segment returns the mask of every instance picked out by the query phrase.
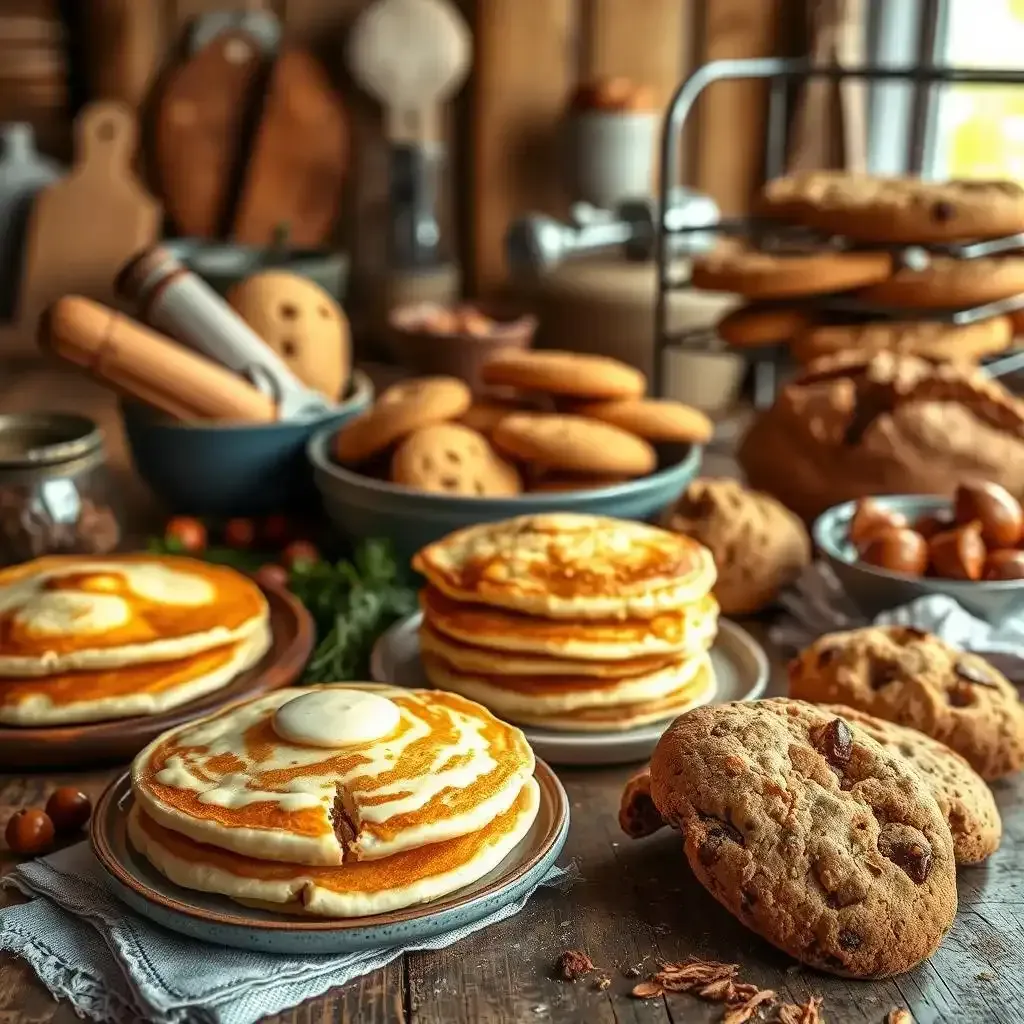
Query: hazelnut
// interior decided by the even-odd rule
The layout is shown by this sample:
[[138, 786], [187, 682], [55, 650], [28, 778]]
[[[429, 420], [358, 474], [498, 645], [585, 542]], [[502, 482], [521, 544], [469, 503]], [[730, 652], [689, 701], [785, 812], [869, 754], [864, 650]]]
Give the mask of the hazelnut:
[[20, 855], [24, 855], [40, 853], [50, 847], [54, 839], [55, 829], [52, 820], [41, 808], [27, 808], [17, 812], [9, 819], [5, 833], [5, 838], [10, 851]]
[[985, 565], [987, 550], [982, 536], [980, 523], [974, 522], [934, 535], [928, 543], [928, 550], [931, 567], [936, 576], [948, 579], [976, 581], [980, 579]]
[[913, 522], [913, 529], [928, 540], [937, 534], [951, 529], [956, 525], [951, 510], [924, 514]]
[[859, 550], [865, 546], [872, 535], [880, 529], [902, 528], [908, 525], [906, 517], [900, 513], [887, 508], [871, 498], [864, 498], [857, 502], [848, 530], [848, 536], [851, 543]]
[[954, 501], [955, 519], [958, 524], [963, 525], [977, 521], [980, 525], [982, 538], [990, 548], [1011, 548], [1018, 544], [1024, 531], [1024, 514], [1020, 503], [1003, 487], [994, 483], [982, 481], [968, 481], [960, 484], [955, 492]]
[[928, 544], [922, 536], [908, 527], [891, 527], [873, 532], [860, 555], [862, 562], [891, 571], [920, 577], [926, 570], [928, 565]]
[[1015, 580], [1024, 579], [1024, 551], [1012, 549], [1003, 549], [989, 552], [986, 560], [982, 578], [986, 580]]
[[64, 786], [55, 790], [47, 801], [45, 810], [57, 832], [65, 834], [76, 832], [82, 828], [89, 819], [92, 809], [91, 801], [87, 795], [74, 786]]

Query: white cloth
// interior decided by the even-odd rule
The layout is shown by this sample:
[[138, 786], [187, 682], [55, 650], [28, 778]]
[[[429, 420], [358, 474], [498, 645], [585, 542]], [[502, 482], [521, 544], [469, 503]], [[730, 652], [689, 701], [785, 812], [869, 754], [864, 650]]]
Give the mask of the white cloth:
[[[953, 599], [945, 595], [927, 595], [903, 607], [888, 611], [876, 617], [873, 624], [884, 625], [894, 624], [913, 626], [934, 634], [956, 647], [982, 655], [1014, 682], [1024, 683], [1024, 617], [1018, 616], [993, 626], [967, 612]], [[852, 629], [871, 624], [851, 603], [831, 569], [825, 563], [816, 563], [805, 571], [796, 584], [780, 597], [780, 603], [787, 614], [771, 631], [771, 639], [786, 651], [798, 651], [825, 633]]]
[[[105, 889], [103, 871], [84, 842], [45, 858], [24, 863], [3, 881], [33, 897], [29, 902], [0, 910], [0, 948], [26, 960], [55, 997], [68, 999], [79, 1016], [122, 1024], [194, 1024], [247, 1024], [289, 1008], [379, 968], [409, 950], [444, 948], [473, 933], [519, 913], [534, 892], [469, 926], [404, 946], [340, 955], [311, 956], [273, 955], [204, 944], [148, 922], [121, 904]], [[562, 885], [571, 882], [571, 873], [553, 867], [539, 885]]]

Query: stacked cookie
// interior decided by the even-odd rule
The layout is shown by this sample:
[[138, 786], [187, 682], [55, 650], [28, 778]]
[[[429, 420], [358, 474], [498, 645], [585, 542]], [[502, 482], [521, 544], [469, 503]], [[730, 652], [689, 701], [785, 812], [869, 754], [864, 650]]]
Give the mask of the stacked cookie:
[[420, 637], [423, 666], [431, 684], [479, 701], [501, 716], [520, 724], [567, 731], [614, 731], [667, 719], [714, 697], [715, 683], [708, 652], [717, 631], [717, 605], [710, 593], [716, 574], [711, 554], [696, 541], [644, 524], [586, 515], [554, 514], [529, 516], [462, 529], [419, 551], [412, 564], [429, 581], [421, 596], [423, 619]]
[[[1017, 255], [970, 259], [935, 254], [908, 265], [893, 255], [893, 247], [958, 243], [995, 238], [1024, 231], [1024, 188], [1013, 182], [926, 182], [909, 179], [885, 179], [831, 172], [814, 172], [769, 182], [762, 196], [760, 213], [808, 232], [795, 247], [781, 246], [766, 252], [730, 247], [695, 262], [692, 281], [696, 287], [739, 293], [749, 303], [727, 315], [718, 325], [718, 334], [738, 349], [786, 343], [801, 364], [850, 349], [866, 352], [895, 351], [939, 361], [975, 362], [1010, 346], [1014, 331], [1010, 317], [996, 316], [960, 326], [934, 319], [934, 311], [973, 307], [1024, 293], [1024, 257]], [[849, 292], [870, 307], [894, 308], [905, 313], [900, 319], [872, 319], [818, 310], [810, 299], [837, 292]]]
[[503, 397], [475, 400], [468, 387], [456, 378], [428, 377], [402, 382], [384, 391], [372, 409], [339, 429], [332, 450], [336, 461], [416, 490], [472, 497], [510, 496], [526, 490], [573, 490], [605, 486], [649, 474], [659, 466], [658, 444], [706, 444], [714, 428], [703, 412], [675, 402], [643, 398], [647, 381], [639, 371], [613, 359], [566, 352], [503, 352], [483, 367], [482, 379]]

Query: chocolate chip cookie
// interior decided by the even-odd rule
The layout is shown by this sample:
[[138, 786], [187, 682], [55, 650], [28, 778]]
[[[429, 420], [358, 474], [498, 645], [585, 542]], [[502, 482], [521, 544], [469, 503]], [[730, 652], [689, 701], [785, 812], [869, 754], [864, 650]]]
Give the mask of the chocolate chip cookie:
[[832, 973], [859, 978], [885, 977], [908, 970], [934, 953], [956, 915], [957, 899], [952, 836], [933, 795], [913, 767], [835, 714], [802, 702], [777, 699], [700, 707], [678, 718], [661, 738], [651, 763], [651, 796], [661, 816], [684, 835], [686, 855], [697, 878], [723, 906], [767, 940], [803, 962]]
[[1024, 767], [1024, 708], [1013, 685], [983, 658], [957, 650], [936, 637], [908, 626], [866, 628], [823, 636], [789, 664], [789, 696], [819, 703], [841, 703], [888, 721], [914, 728], [951, 748], [965, 758], [984, 780], [993, 780]]
[[885, 747], [905, 757], [920, 773], [931, 789], [949, 824], [953, 839], [955, 861], [960, 865], [980, 863], [998, 849], [1002, 833], [1002, 823], [993, 795], [986, 784], [963, 758], [947, 746], [913, 729], [883, 720], [843, 705], [824, 705], [823, 709], [842, 718], [855, 730], [860, 728]]

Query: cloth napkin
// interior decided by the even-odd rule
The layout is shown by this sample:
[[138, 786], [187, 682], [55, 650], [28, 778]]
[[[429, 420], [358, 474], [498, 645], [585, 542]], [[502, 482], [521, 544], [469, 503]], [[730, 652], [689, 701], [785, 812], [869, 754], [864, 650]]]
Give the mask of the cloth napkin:
[[[1024, 684], [1024, 616], [1016, 616], [993, 626], [973, 616], [949, 596], [935, 594], [922, 597], [907, 605], [882, 613], [873, 620], [873, 624], [913, 626], [934, 634], [956, 647], [982, 655], [1014, 682]], [[770, 631], [771, 639], [784, 650], [794, 652], [803, 648], [825, 633], [857, 628], [871, 624], [850, 601], [834, 573], [826, 563], [815, 563], [806, 570], [794, 586], [782, 594], [779, 601], [787, 615]]]
[[[407, 951], [444, 948], [475, 932], [519, 913], [535, 890], [474, 924], [410, 944], [335, 956], [303, 956], [264, 954], [201, 943], [156, 925], [134, 914], [105, 889], [103, 871], [85, 842], [20, 866], [2, 882], [34, 898], [29, 902], [0, 910], [0, 948], [26, 960], [55, 997], [68, 999], [79, 1016], [122, 1024], [194, 1024], [247, 1024], [282, 1011], [379, 968]], [[573, 872], [552, 867], [539, 886], [566, 886], [573, 880]]]

